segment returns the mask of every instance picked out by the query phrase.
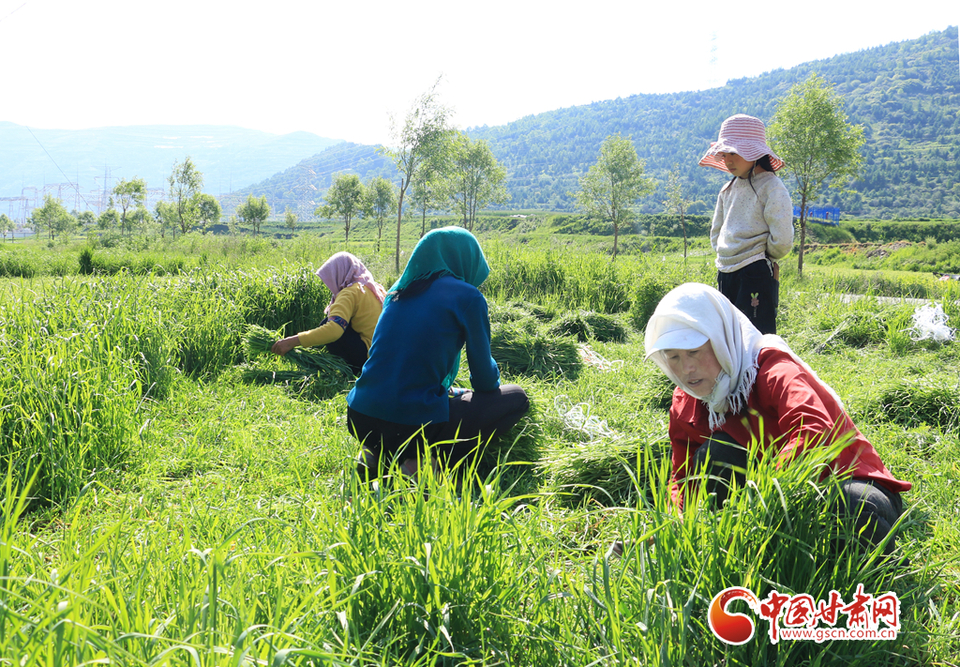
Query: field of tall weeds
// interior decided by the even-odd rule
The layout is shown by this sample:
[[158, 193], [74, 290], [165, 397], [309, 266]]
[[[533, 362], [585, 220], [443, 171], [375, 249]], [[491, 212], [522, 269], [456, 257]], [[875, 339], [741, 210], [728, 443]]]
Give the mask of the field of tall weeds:
[[[330, 296], [312, 271], [340, 246], [324, 239], [298, 240], [249, 253], [197, 238], [199, 254], [177, 270], [123, 271], [8, 280], [0, 304], [0, 439], [3, 516], [0, 528], [0, 664], [35, 665], [761, 665], [944, 665], [960, 663], [960, 571], [957, 563], [960, 375], [956, 343], [921, 339], [913, 318], [917, 283], [957, 326], [960, 294], [949, 285], [810, 271], [802, 282], [787, 269], [782, 287], [780, 333], [833, 388], [896, 476], [913, 482], [895, 553], [838, 546], [857, 542], [831, 516], [832, 484], [816, 485], [818, 459], [779, 470], [758, 464], [747, 485], [719, 512], [699, 497], [680, 516], [669, 507], [666, 424], [671, 386], [653, 364], [643, 361], [642, 330], [661, 295], [683, 281], [714, 282], [709, 260], [650, 253], [617, 257], [551, 244], [480, 238], [493, 271], [484, 286], [494, 327], [576, 352], [576, 365], [504, 366], [504, 379], [525, 386], [534, 407], [498, 449], [454, 478], [425, 469], [414, 486], [397, 474], [367, 488], [355, 478], [356, 445], [345, 429], [345, 392], [317, 397], [289, 385], [244, 383], [243, 333], [250, 324], [288, 335], [317, 325]], [[771, 641], [759, 618], [755, 637], [743, 645], [725, 645], [709, 629], [707, 612], [714, 595], [731, 586], [825, 600], [833, 590], [849, 602], [859, 585], [871, 593], [895, 592], [901, 603], [899, 630], [892, 641]], [[392, 258], [353, 248], [386, 286], [393, 282]], [[267, 368], [284, 369], [283, 360], [266, 359]]]

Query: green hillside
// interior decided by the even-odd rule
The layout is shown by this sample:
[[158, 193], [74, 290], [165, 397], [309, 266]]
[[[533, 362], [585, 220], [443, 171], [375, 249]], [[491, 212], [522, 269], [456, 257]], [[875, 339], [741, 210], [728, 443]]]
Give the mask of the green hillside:
[[[657, 95], [638, 95], [528, 116], [506, 125], [467, 129], [471, 138], [488, 140], [497, 158], [507, 167], [511, 209], [571, 210], [574, 204], [568, 193], [577, 188], [577, 178], [594, 163], [602, 139], [616, 132], [632, 138], [650, 173], [662, 186], [642, 203], [642, 212], [661, 212], [667, 172], [678, 164], [689, 196], [700, 201], [692, 212], [709, 212], [725, 176], [718, 171], [698, 167], [696, 162], [715, 137], [724, 118], [740, 111], [771, 120], [778, 100], [795, 84], [817, 71], [844, 96], [850, 121], [864, 126], [867, 143], [864, 149], [865, 167], [862, 178], [846, 193], [828, 192], [818, 204], [840, 206], [846, 217], [893, 218], [960, 217], [960, 67], [956, 26], [909, 41], [891, 44], [728, 82], [725, 86], [710, 90]], [[259, 184], [243, 189], [241, 193], [267, 194], [275, 210], [291, 207], [311, 208], [308, 202], [317, 202], [336, 171], [354, 171], [366, 179], [374, 175], [396, 176], [391, 165], [378, 155], [374, 147], [343, 144], [327, 150]]]

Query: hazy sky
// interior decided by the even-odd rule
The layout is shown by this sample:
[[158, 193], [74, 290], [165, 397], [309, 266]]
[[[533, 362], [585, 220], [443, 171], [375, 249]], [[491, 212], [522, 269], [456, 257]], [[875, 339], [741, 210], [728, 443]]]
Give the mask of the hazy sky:
[[722, 86], [725, 81], [923, 35], [960, 23], [960, 4], [953, 0], [869, 3], [846, 0], [754, 3], [717, 1], [585, 0], [568, 3], [525, 0], [489, 0], [469, 3], [434, 0], [296, 0], [163, 0], [0, 0], [0, 119], [37, 128], [73, 129], [138, 124], [222, 124], [280, 133], [304, 130], [326, 137], [366, 143], [389, 142], [391, 114], [401, 119], [414, 99], [442, 75], [440, 99], [454, 110], [458, 128], [502, 124], [530, 114], [634, 94], [684, 91]]

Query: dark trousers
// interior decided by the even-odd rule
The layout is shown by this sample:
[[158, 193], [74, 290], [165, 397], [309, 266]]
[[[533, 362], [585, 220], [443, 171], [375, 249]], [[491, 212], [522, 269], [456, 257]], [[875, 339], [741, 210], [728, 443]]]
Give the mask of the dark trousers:
[[[360, 336], [352, 327], [352, 325], [348, 325], [340, 338], [330, 343], [325, 346], [328, 351], [340, 357], [346, 361], [355, 375], [359, 376], [363, 365], [367, 359], [368, 351], [367, 347]], [[321, 324], [327, 323], [326, 317]]]
[[[903, 512], [902, 500], [900, 494], [868, 480], [848, 479], [840, 483], [840, 497], [837, 512], [845, 522], [853, 521], [856, 531], [864, 545], [874, 545], [885, 539]], [[705, 483], [707, 492], [716, 494], [718, 507], [727, 499], [730, 481], [735, 480], [738, 487], [742, 487], [746, 480], [747, 450], [727, 434], [721, 431], [716, 433], [696, 450], [692, 462], [692, 475], [706, 475]], [[885, 549], [888, 553], [892, 550], [894, 540], [890, 539]]]
[[776, 314], [779, 302], [779, 282], [774, 278], [771, 266], [764, 260], [759, 260], [736, 271], [728, 273], [718, 272], [718, 290], [732, 302], [739, 310], [745, 314], [762, 334], [776, 334]]
[[467, 390], [461, 395], [449, 398], [449, 420], [445, 422], [417, 425], [397, 424], [365, 415], [348, 407], [348, 426], [351, 432], [363, 445], [363, 454], [357, 468], [362, 478], [380, 477], [393, 460], [400, 462], [423, 453], [426, 442], [437, 447], [433, 450], [444, 465], [454, 465], [493, 437], [501, 435], [518, 423], [529, 408], [529, 400], [523, 389], [517, 385], [503, 385], [494, 391], [478, 392]]

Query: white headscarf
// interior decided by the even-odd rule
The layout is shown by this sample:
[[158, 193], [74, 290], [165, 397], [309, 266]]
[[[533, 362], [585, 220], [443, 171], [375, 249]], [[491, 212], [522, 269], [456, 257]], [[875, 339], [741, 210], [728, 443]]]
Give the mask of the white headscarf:
[[[795, 355], [784, 340], [776, 335], [760, 333], [747, 317], [716, 289], [700, 283], [686, 283], [672, 290], [661, 300], [646, 326], [645, 339], [646, 356], [654, 361], [682, 391], [703, 401], [709, 412], [709, 425], [713, 432], [724, 424], [728, 412], [738, 413], [744, 408], [756, 381], [758, 358], [761, 348], [775, 347], [788, 353], [816, 379], [814, 371]], [[662, 349], [676, 349], [677, 339], [700, 340], [693, 348], [703, 345], [703, 337], [689, 335], [691, 330], [705, 336], [709, 341], [722, 370], [710, 395], [703, 397], [697, 396], [672, 372]]]

